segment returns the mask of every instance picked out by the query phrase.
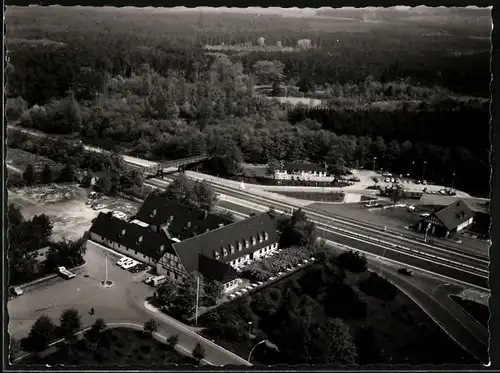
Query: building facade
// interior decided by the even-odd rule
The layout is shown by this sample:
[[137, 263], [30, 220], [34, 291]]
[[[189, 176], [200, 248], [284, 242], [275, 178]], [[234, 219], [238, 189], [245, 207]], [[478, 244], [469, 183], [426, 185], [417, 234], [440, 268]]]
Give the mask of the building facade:
[[325, 179], [330, 177], [326, 167], [318, 164], [308, 163], [283, 163], [278, 169], [274, 171], [274, 178], [278, 180], [302, 180], [321, 181], [325, 181]]

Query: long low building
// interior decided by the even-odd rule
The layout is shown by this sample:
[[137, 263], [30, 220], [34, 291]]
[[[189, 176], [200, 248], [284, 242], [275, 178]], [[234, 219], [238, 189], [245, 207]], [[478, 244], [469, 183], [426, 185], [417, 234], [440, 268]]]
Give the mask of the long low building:
[[89, 240], [98, 243], [123, 254], [153, 266], [158, 274], [163, 274], [178, 280], [197, 270], [209, 281], [217, 280], [223, 284], [226, 291], [235, 287], [241, 282], [238, 278], [237, 269], [247, 263], [278, 249], [279, 237], [276, 230], [276, 222], [271, 214], [263, 213], [235, 222], [185, 206], [155, 195], [148, 197], [136, 216], [129, 222], [118, 219], [107, 213], [100, 213], [88, 233]]

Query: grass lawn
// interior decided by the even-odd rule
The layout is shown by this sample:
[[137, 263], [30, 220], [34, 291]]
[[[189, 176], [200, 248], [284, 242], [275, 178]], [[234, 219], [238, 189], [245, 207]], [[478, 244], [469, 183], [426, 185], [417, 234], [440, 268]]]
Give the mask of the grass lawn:
[[148, 333], [127, 328], [114, 328], [103, 331], [98, 337], [92, 336], [87, 332], [83, 338], [72, 345], [73, 349], [68, 349], [66, 345], [61, 343], [57, 348], [48, 349], [50, 353], [43, 356], [32, 355], [20, 361], [18, 365], [47, 364], [53, 366], [62, 364], [67, 365], [92, 365], [96, 364], [127, 365], [134, 364], [149, 365], [153, 364], [162, 366], [174, 364], [195, 364], [192, 359], [168, 348], [166, 344], [154, 340]]
[[24, 151], [24, 150], [12, 148], [8, 148], [6, 156], [6, 163], [24, 171], [24, 170], [28, 164], [32, 164], [37, 172], [41, 171], [45, 165], [45, 164], [49, 164], [53, 169], [58, 171], [63, 168], [64, 165], [62, 165], [48, 158]]
[[[344, 283], [352, 290], [334, 291], [337, 302], [320, 297], [315, 300], [333, 317], [341, 317], [350, 330], [355, 341], [358, 355], [356, 363], [361, 365], [376, 364], [407, 364], [411, 365], [428, 364], [478, 364], [477, 360], [453, 341], [447, 334], [414, 303], [391, 284], [387, 284], [391, 291], [380, 291], [386, 298], [365, 289], [362, 284], [370, 276], [369, 272], [354, 274], [348, 272]], [[269, 325], [269, 321], [262, 319], [253, 310], [268, 299], [280, 299], [287, 289], [295, 289], [298, 283], [308, 287], [303, 278], [309, 278], [307, 274], [308, 269], [304, 269], [261, 291], [230, 303], [233, 310], [227, 313], [233, 320], [240, 319], [233, 325], [246, 325], [249, 318], [253, 321], [253, 334], [258, 335], [263, 332], [268, 336], [277, 332], [272, 329], [259, 330], [259, 325]], [[217, 343], [245, 358], [256, 341], [249, 340], [247, 333], [240, 330], [238, 338], [232, 331], [211, 333], [207, 328], [207, 336], [214, 338]], [[214, 331], [213, 321], [219, 319], [211, 313], [201, 316], [200, 325], [211, 325]], [[314, 298], [318, 296], [301, 287], [305, 293], [301, 292], [299, 297], [310, 296]], [[219, 324], [214, 327], [226, 330], [225, 324]], [[269, 307], [279, 307], [274, 300]], [[337, 312], [343, 312], [344, 316], [333, 316]], [[226, 340], [223, 333], [230, 333]], [[357, 296], [344, 295], [350, 292]], [[278, 329], [278, 333], [289, 333]], [[267, 360], [259, 362], [263, 364], [268, 364]], [[392, 292], [394, 297], [385, 296]], [[220, 316], [222, 321], [228, 316]], [[257, 353], [255, 357], [257, 363], [259, 358]], [[267, 291], [269, 295], [259, 294]], [[281, 312], [280, 308], [276, 308], [276, 312]], [[249, 306], [244, 306], [249, 299]], [[361, 311], [364, 307], [366, 312]], [[376, 273], [371, 275], [377, 277]]]
[[344, 199], [344, 193], [336, 192], [320, 193], [322, 192], [311, 192], [289, 191], [281, 191], [275, 193], [279, 194], [294, 198], [307, 200], [327, 202], [342, 202]]
[[488, 324], [490, 316], [489, 307], [474, 301], [462, 298], [457, 296], [451, 295], [450, 298], [456, 303], [467, 313], [483, 326], [484, 328], [488, 329]]

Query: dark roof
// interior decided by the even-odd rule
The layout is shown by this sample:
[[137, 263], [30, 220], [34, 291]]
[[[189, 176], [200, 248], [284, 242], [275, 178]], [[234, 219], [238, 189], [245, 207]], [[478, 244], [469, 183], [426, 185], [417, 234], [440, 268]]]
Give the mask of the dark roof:
[[172, 201], [164, 197], [153, 194], [149, 194], [136, 215], [137, 219], [151, 225], [160, 226], [166, 224], [168, 232], [174, 237], [183, 240], [191, 237], [195, 234], [199, 235], [207, 231], [219, 228], [221, 224], [226, 225], [233, 223], [229, 219], [198, 209]]
[[434, 213], [434, 214], [442, 223], [446, 229], [451, 230], [455, 229], [462, 223], [468, 220], [474, 216], [474, 212], [470, 208], [463, 200], [457, 200], [457, 201], [449, 205]]
[[[188, 273], [198, 268], [199, 253], [214, 259], [214, 251], [221, 253], [223, 247], [228, 249], [230, 244], [235, 246], [235, 253], [222, 257], [224, 262], [229, 262], [234, 259], [241, 257], [254, 251], [278, 241], [278, 235], [276, 229], [276, 223], [269, 213], [264, 213], [247, 218], [208, 232], [177, 243], [173, 244], [174, 249]], [[265, 232], [268, 234], [268, 239], [261, 242], [256, 241], [256, 245], [252, 246], [250, 236], [256, 237]], [[241, 241], [245, 239], [249, 239], [251, 245], [247, 248], [243, 247], [241, 251], [238, 250], [237, 241]]]
[[229, 265], [225, 263], [206, 256], [202, 254], [199, 254], [198, 263], [199, 263], [198, 268], [199, 272], [209, 281], [218, 281], [222, 283], [226, 283], [235, 279], [238, 278], [238, 274], [234, 268]]
[[[146, 255], [153, 259], [158, 260], [162, 255], [168, 251], [172, 251], [172, 247], [173, 241], [162, 235], [154, 232], [149, 229], [125, 221], [104, 213], [100, 213], [91, 227], [89, 231], [136, 251]], [[142, 237], [141, 241], [138, 240]]]
[[288, 162], [284, 163], [284, 169], [288, 171], [310, 171], [323, 172], [326, 170], [325, 169], [324, 165], [317, 164], [313, 163], [297, 163]]

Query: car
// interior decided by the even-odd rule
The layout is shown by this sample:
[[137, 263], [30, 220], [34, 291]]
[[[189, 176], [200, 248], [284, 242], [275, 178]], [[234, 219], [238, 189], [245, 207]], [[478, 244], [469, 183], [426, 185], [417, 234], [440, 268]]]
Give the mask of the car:
[[94, 209], [95, 210], [101, 210], [107, 207], [105, 206], [107, 205], [101, 204], [99, 204], [95, 206]]
[[127, 268], [129, 272], [133, 273], [137, 273], [141, 270], [139, 270], [140, 263], [136, 263], [135, 265], [129, 268]]
[[152, 279], [153, 281], [154, 276], [149, 276], [151, 277], [146, 277], [148, 278], [144, 279], [144, 283], [148, 284], [151, 283]]
[[9, 290], [10, 294], [14, 296], [19, 296], [23, 294], [25, 292], [19, 287], [10, 287]]
[[269, 278], [269, 281], [273, 281], [275, 278], [276, 277], [272, 276]]
[[283, 275], [283, 271], [282, 273], [281, 271], [277, 273], [277, 275], [278, 277], [282, 275]]
[[68, 280], [73, 278], [76, 277], [76, 274], [68, 270], [63, 266], [61, 266], [57, 268], [57, 273], [62, 277]]
[[257, 282], [258, 287], [259, 286], [261, 286], [265, 283], [262, 281], [261, 281]]
[[397, 271], [401, 274], [408, 276], [412, 276], [412, 271], [411, 271], [407, 268], [401, 268]]
[[143, 263], [139, 263], [133, 267], [128, 270], [133, 273], [137, 273], [146, 270], [148, 267], [149, 266]]
[[122, 268], [127, 270], [137, 265], [138, 263], [138, 262], [134, 260], [135, 261], [127, 262], [121, 266]]
[[133, 259], [123, 256], [125, 257], [120, 258], [117, 262], [116, 264], [120, 266], [121, 265], [126, 262], [131, 260]]
[[235, 291], [237, 292], [233, 293], [235, 296], [236, 297], [240, 296], [241, 295], [243, 294], [239, 291]]
[[231, 295], [230, 293], [228, 297], [230, 300], [235, 298], [237, 296], [233, 293]]

